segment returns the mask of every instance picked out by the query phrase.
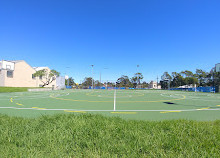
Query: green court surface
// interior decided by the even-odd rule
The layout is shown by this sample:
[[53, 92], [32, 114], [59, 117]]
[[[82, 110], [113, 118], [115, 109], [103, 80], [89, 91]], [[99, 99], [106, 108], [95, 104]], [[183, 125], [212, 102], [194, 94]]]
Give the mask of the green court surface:
[[[36, 117], [44, 115], [62, 113], [72, 113], [76, 114], [87, 113], [96, 113], [108, 116], [118, 116], [126, 119], [147, 120], [181, 119], [198, 120], [204, 121], [220, 119], [220, 94], [173, 91], [157, 90], [112, 90], [59, 90], [61, 91], [37, 92], [26, 92], [4, 93], [0, 93], [0, 113], [12, 116], [31, 117]], [[115, 101], [115, 111], [114, 108], [114, 99]]]

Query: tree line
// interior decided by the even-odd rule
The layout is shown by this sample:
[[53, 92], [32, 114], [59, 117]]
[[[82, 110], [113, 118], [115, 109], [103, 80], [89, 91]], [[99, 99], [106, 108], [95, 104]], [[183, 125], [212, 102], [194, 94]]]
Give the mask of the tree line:
[[[187, 70], [179, 72], [172, 72], [170, 75], [168, 72], [164, 72], [159, 83], [160, 84], [162, 89], [166, 89], [174, 87], [187, 86], [185, 85], [192, 86], [202, 87], [211, 86], [219, 86], [220, 84], [220, 72], [215, 72], [217, 71], [213, 68], [210, 72], [207, 72], [201, 69], [196, 69], [195, 74], [191, 71]], [[122, 75], [122, 76], [118, 78], [116, 82], [112, 82], [108, 81], [104, 82], [100, 82], [99, 80], [95, 80], [90, 77], [85, 77], [85, 78], [82, 83], [78, 85], [78, 84], [75, 83], [73, 78], [71, 77], [67, 80], [65, 82], [66, 85], [73, 86], [77, 86], [80, 88], [87, 88], [93, 85], [95, 87], [100, 86], [98, 87], [103, 87], [103, 86], [107, 87], [112, 87], [116, 86], [120, 87], [141, 88], [148, 88], [150, 84], [145, 81], [142, 82], [142, 81], [144, 77], [140, 72], [134, 74], [134, 76], [130, 78], [126, 75]], [[46, 80], [42, 80], [44, 86], [48, 85], [53, 81], [61, 74], [55, 70], [52, 70], [48, 71], [44, 69], [33, 74], [34, 77], [44, 77], [45, 79]]]
[[84, 87], [88, 87], [92, 86], [92, 81], [94, 86], [95, 87], [108, 87], [106, 86], [111, 87], [116, 87], [114, 86], [121, 87], [125, 87], [138, 88], [136, 87], [146, 88], [148, 87], [148, 83], [144, 81], [145, 82], [141, 82], [144, 77], [143, 77], [142, 73], [138, 73], [140, 72], [136, 73], [135, 72], [134, 76], [130, 78], [126, 75], [122, 75], [122, 76], [118, 78], [116, 82], [106, 81], [102, 83], [98, 80], [94, 80], [90, 77], [86, 77], [82, 83], [81, 86]]
[[183, 71], [179, 72], [172, 72], [171, 75], [167, 72], [163, 72], [165, 73], [161, 76], [161, 82], [160, 80], [161, 88], [163, 89], [167, 89], [170, 87], [178, 87], [187, 85], [188, 86], [206, 87], [207, 86], [215, 86], [220, 85], [220, 72], [216, 72], [215, 69], [213, 69], [209, 72], [199, 69], [196, 69], [196, 72], [194, 73], [188, 70]]
[[[209, 72], [200, 69], [196, 69], [195, 74], [191, 71], [187, 70], [179, 72], [172, 72], [170, 75], [168, 72], [164, 72], [158, 84], [161, 85], [161, 89], [176, 88], [182, 86], [195, 86], [199, 87], [214, 86], [220, 85], [220, 72], [215, 72], [214, 68]], [[86, 77], [80, 85], [77, 86], [80, 88], [87, 88], [91, 86], [92, 86], [92, 81], [94, 87], [113, 87], [115, 86], [120, 87], [141, 88], [148, 88], [150, 84], [145, 81], [142, 82], [142, 81], [144, 77], [141, 72], [140, 74], [139, 72], [134, 74], [134, 76], [130, 78], [126, 75], [122, 75], [122, 76], [118, 78], [116, 82], [107, 81], [105, 82], [100, 82], [99, 80], [95, 80], [90, 77]], [[73, 78], [69, 78], [69, 85], [72, 86], [76, 86], [76, 83], [75, 83]], [[67, 79], [66, 81], [66, 86], [67, 84]]]

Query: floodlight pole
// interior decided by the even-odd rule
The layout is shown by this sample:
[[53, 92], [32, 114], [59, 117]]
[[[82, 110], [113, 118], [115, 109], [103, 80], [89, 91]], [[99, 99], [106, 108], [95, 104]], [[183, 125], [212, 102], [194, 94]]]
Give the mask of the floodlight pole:
[[213, 91], [215, 94], [215, 78], [214, 71], [215, 73], [215, 69], [214, 67], [212, 72], [213, 74]]
[[140, 82], [139, 79], [139, 72], [138, 71], [139, 65], [137, 65], [137, 71], [138, 83], [138, 89], [139, 87]]
[[101, 83], [101, 71], [100, 73], [100, 85]]
[[[69, 75], [67, 81], [67, 85], [69, 88]], [[66, 67], [66, 69], [69, 69], [71, 67]]]
[[93, 69], [94, 65], [91, 65], [92, 69], [92, 89], [94, 89], [93, 76], [94, 78]]
[[[102, 86], [101, 79], [101, 70], [100, 72], [100, 82]], [[107, 68], [102, 68], [105, 69], [109, 69]], [[108, 81], [107, 80], [107, 82], [108, 82]], [[104, 85], [104, 82], [103, 83]]]

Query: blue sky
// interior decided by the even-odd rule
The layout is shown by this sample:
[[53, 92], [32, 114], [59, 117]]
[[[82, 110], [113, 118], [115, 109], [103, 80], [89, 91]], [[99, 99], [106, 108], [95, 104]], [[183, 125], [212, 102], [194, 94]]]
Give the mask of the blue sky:
[[122, 75], [127, 75], [131, 78], [137, 70], [137, 65], [140, 65], [139, 71], [143, 73], [145, 81], [156, 80], [157, 76], [161, 76], [166, 70], [170, 73], [176, 71], [189, 70], [194, 72], [198, 68], [208, 71], [216, 64], [220, 62], [220, 0], [214, 0], [145, 0], [68, 0], [62, 1], [50, 0], [14, 1], [0, 0], [0, 58], [6, 60], [24, 60], [32, 66], [47, 66], [57, 70], [63, 74], [68, 74], [78, 82], [86, 77], [91, 76], [91, 69], [90, 65], [94, 63], [94, 78], [98, 80], [101, 72], [103, 80], [115, 80]]

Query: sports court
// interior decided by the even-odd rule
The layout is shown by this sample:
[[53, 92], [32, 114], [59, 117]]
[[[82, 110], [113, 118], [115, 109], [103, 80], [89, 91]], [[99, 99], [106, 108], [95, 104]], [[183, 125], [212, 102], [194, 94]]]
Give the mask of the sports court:
[[29, 117], [35, 117], [60, 113], [72, 113], [76, 114], [91, 113], [102, 114], [108, 116], [118, 116], [126, 119], [147, 120], [181, 119], [197, 120], [204, 121], [220, 119], [220, 94], [206, 93], [158, 90], [91, 90], [79, 90], [65, 90], [41, 92], [27, 92], [5, 93], [0, 93], [0, 113], [12, 116]]

